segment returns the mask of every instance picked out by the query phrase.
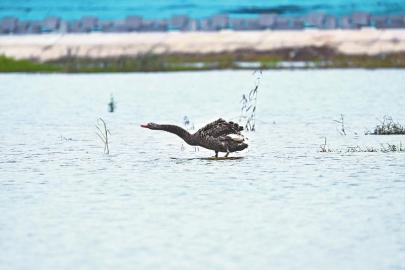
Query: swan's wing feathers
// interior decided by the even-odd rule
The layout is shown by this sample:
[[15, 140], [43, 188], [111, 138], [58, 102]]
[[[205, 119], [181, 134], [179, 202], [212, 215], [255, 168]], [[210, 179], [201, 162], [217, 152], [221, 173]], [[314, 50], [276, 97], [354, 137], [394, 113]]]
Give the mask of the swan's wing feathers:
[[226, 121], [221, 118], [220, 118], [217, 120], [212, 122], [201, 128], [196, 132], [200, 133], [204, 133], [208, 135], [211, 134], [210, 132], [217, 127], [223, 124], [224, 123], [226, 123]]
[[[243, 141], [245, 140], [236, 140], [233, 136], [227, 135], [223, 135], [225, 136], [214, 137], [210, 136], [206, 136], [202, 142], [201, 140], [201, 146], [210, 149], [217, 151], [224, 152], [230, 152], [241, 151], [249, 146]], [[236, 135], [234, 136], [238, 136], [240, 135]]]
[[207, 136], [218, 137], [225, 135], [234, 134], [240, 134], [240, 131], [244, 130], [243, 129], [243, 127], [231, 121], [227, 122], [221, 118], [217, 120], [208, 124], [196, 132], [203, 136]]

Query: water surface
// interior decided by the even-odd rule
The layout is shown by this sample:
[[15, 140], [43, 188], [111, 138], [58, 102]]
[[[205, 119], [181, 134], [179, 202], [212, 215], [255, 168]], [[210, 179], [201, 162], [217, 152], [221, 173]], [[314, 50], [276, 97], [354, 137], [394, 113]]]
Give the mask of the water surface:
[[324, 12], [331, 15], [347, 15], [355, 11], [365, 11], [374, 14], [400, 14], [405, 12], [405, 0], [388, 0], [380, 1], [358, 0], [331, 0], [327, 1], [313, 0], [299, 1], [277, 0], [268, 1], [264, 0], [222, 0], [212, 1], [182, 0], [147, 1], [133, 0], [120, 0], [116, 1], [104, 0], [92, 1], [94, 0], [64, 0], [60, 1], [44, 0], [2, 0], [0, 8], [0, 18], [4, 16], [15, 16], [21, 19], [42, 19], [48, 16], [59, 16], [65, 19], [78, 19], [82, 16], [97, 16], [103, 19], [122, 19], [129, 15], [139, 15], [148, 18], [167, 18], [173, 15], [186, 14], [192, 17], [197, 18], [209, 16], [216, 14], [228, 14], [235, 17], [242, 17], [255, 16], [262, 13], [274, 13], [284, 15], [291, 15], [300, 16], [312, 11]]
[[[319, 149], [326, 136], [330, 148], [341, 150], [354, 145], [379, 147], [380, 143], [405, 144], [404, 136], [364, 136], [364, 131], [372, 129], [385, 113], [404, 123], [405, 77], [403, 70], [361, 70], [289, 71], [265, 71], [259, 88], [257, 110], [257, 132], [248, 134], [249, 150], [232, 155], [243, 158], [228, 160], [207, 160], [214, 152], [185, 145], [174, 135], [140, 128], [139, 124], [149, 122], [181, 124], [186, 114], [197, 128], [219, 117], [238, 121], [241, 95], [254, 85], [254, 76], [248, 71], [227, 71], [175, 73], [68, 75], [36, 75], [20, 74], [0, 75], [0, 251], [0, 269], [7, 269], [339, 269], [405, 269], [405, 153], [348, 153], [344, 152], [320, 153]], [[111, 132], [110, 155], [103, 155], [103, 145], [97, 138], [95, 125], [98, 117], [104, 117]], [[106, 111], [111, 92], [117, 101], [117, 110], [112, 115]], [[344, 114], [347, 136], [341, 136], [338, 131], [340, 114]]]

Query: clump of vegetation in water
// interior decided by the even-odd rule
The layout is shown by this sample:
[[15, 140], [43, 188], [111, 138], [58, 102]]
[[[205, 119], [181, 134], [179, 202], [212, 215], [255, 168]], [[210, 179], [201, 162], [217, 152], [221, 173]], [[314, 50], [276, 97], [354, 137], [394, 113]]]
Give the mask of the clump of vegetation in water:
[[97, 121], [97, 126], [96, 124], [97, 132], [98, 133], [96, 133], [101, 140], [104, 144], [104, 152], [105, 154], [109, 154], [109, 139], [108, 135], [112, 135], [111, 134], [105, 122], [102, 118], [99, 118]]
[[392, 117], [388, 116], [384, 116], [383, 121], [380, 121], [380, 124], [376, 126], [373, 132], [368, 131], [367, 133], [366, 131], [366, 135], [405, 135], [405, 127], [398, 123], [393, 121]]
[[262, 76], [262, 72], [261, 70], [257, 70], [252, 74], [257, 74], [255, 85], [253, 89], [251, 89], [247, 95], [243, 94], [242, 96], [241, 103], [242, 104], [241, 108], [241, 112], [239, 120], [239, 122], [244, 123], [244, 128], [248, 131], [254, 131], [256, 130], [255, 121], [256, 110], [257, 100], [257, 94], [260, 83], [260, 81]]
[[320, 147], [320, 151], [318, 151], [324, 153], [327, 152], [333, 152], [333, 150], [328, 147], [327, 144], [327, 139], [325, 136], [324, 140], [324, 144], [321, 144]]
[[357, 146], [351, 147], [347, 147], [345, 150], [345, 152], [353, 152], [351, 153], [358, 152], [379, 152], [383, 153], [396, 152], [405, 152], [405, 146], [404, 148], [401, 142], [399, 145], [392, 144], [386, 143], [388, 144], [381, 144], [378, 148], [369, 146], [363, 147]]
[[351, 146], [347, 147], [344, 149], [333, 149], [328, 146], [326, 138], [325, 137], [324, 142], [321, 146], [320, 144], [320, 148], [319, 152], [324, 153], [332, 153], [330, 152], [339, 153], [364, 153], [379, 152], [383, 153], [398, 152], [405, 152], [405, 148], [402, 144], [402, 142], [401, 141], [398, 145], [394, 144], [382, 144], [381, 143], [379, 147], [367, 146]]

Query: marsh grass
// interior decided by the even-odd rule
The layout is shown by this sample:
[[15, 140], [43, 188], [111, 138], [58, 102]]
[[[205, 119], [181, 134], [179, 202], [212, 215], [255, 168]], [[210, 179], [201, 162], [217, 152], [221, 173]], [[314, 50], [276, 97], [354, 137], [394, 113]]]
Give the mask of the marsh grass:
[[340, 129], [338, 129], [338, 132], [341, 134], [339, 135], [346, 136], [346, 131], [344, 121], [344, 115], [342, 114], [341, 113], [340, 118], [339, 120], [335, 120], [333, 121], [339, 124], [340, 124]]
[[284, 49], [260, 52], [252, 50], [243, 50], [231, 52], [211, 53], [171, 53], [167, 50], [159, 54], [154, 50], [134, 56], [126, 56], [101, 58], [79, 57], [68, 55], [62, 58], [48, 61], [43, 63], [36, 60], [17, 60], [4, 56], [0, 56], [0, 72], [54, 72], [77, 73], [123, 72], [185, 71], [206, 70], [235, 69], [248, 69], [253, 70], [258, 68], [248, 65], [246, 67], [238, 65], [237, 62], [252, 63], [258, 63], [261, 69], [286, 69], [294, 68], [294, 65], [285, 67], [279, 64], [285, 62], [291, 63], [302, 62], [307, 64], [297, 68], [305, 69], [322, 68], [405, 68], [405, 52], [371, 56], [369, 55], [345, 55], [326, 47], [304, 47], [302, 48], [288, 48]]
[[97, 129], [97, 133], [96, 133], [101, 140], [104, 144], [104, 152], [105, 154], [109, 154], [110, 153], [109, 148], [109, 139], [108, 135], [112, 135], [111, 134], [105, 122], [102, 118], [99, 118], [97, 121], [96, 127]]
[[401, 141], [398, 145], [394, 144], [387, 143], [383, 144], [380, 144], [379, 147], [369, 146], [347, 146], [346, 148], [342, 149], [336, 149], [330, 148], [327, 144], [327, 140], [328, 139], [324, 138], [324, 143], [320, 145], [320, 149], [319, 152], [324, 153], [374, 153], [378, 152], [382, 153], [401, 152], [405, 152], [405, 146], [404, 146]]
[[41, 63], [30, 60], [18, 60], [3, 56], [0, 55], [0, 72], [48, 72], [46, 73], [55, 72], [63, 72], [63, 69], [59, 66], [54, 64], [46, 63]]
[[369, 135], [405, 135], [405, 127], [400, 124], [401, 123], [396, 122], [395, 123], [391, 116], [384, 116], [383, 121], [379, 120], [380, 124], [376, 126], [372, 132], [368, 131], [364, 134]]
[[386, 143], [387, 144], [380, 144], [380, 146], [378, 147], [367, 146], [363, 147], [359, 146], [349, 147], [346, 148], [344, 152], [349, 152], [353, 153], [360, 152], [379, 152], [383, 153], [398, 152], [405, 152], [405, 146], [404, 148], [401, 142], [398, 145]]
[[324, 153], [327, 152], [333, 152], [333, 150], [328, 147], [327, 143], [327, 139], [326, 136], [324, 139], [324, 143], [320, 145], [320, 151], [318, 151]]
[[248, 131], [255, 131], [256, 129], [256, 116], [257, 96], [258, 90], [262, 76], [262, 72], [261, 70], [257, 70], [252, 73], [256, 75], [256, 79], [254, 87], [247, 93], [249, 94], [243, 94], [240, 102], [241, 104], [241, 110], [239, 120], [240, 123], [243, 123], [244, 128]]

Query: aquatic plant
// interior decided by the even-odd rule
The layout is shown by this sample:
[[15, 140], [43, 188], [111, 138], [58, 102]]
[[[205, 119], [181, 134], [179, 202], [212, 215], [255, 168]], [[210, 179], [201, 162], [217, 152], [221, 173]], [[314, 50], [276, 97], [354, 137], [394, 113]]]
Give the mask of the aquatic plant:
[[348, 147], [346, 148], [346, 152], [379, 152], [383, 153], [396, 152], [405, 152], [405, 148], [402, 146], [402, 142], [401, 142], [397, 145], [388, 143], [384, 144], [379, 144], [381, 145], [377, 148], [378, 147], [366, 146], [362, 147], [360, 146]]
[[337, 123], [340, 124], [340, 129], [337, 131], [341, 134], [339, 135], [343, 135], [346, 136], [346, 132], [344, 122], [344, 116], [342, 113], [340, 116], [340, 120], [333, 120]]
[[243, 94], [242, 96], [241, 103], [241, 111], [239, 119], [239, 122], [244, 124], [242, 124], [247, 131], [254, 131], [256, 130], [255, 119], [256, 115], [257, 97], [258, 90], [262, 76], [262, 70], [255, 70], [252, 75], [256, 75], [256, 79], [254, 87], [249, 92], [247, 95]]
[[111, 95], [110, 102], [108, 103], [109, 111], [110, 113], [111, 111], [111, 113], [115, 111], [116, 105], [115, 101], [114, 100], [112, 93]]
[[380, 124], [375, 127], [373, 132], [368, 131], [364, 134], [369, 135], [405, 135], [405, 127], [398, 123], [399, 122], [394, 122], [391, 116], [384, 116], [382, 121], [380, 120], [379, 119]]
[[183, 118], [183, 124], [187, 131], [188, 130], [194, 130], [195, 126], [194, 128], [194, 123], [191, 122], [187, 115], [186, 114]]
[[385, 144], [381, 144], [381, 152], [405, 152], [405, 147], [402, 146], [402, 142], [400, 142], [399, 145], [389, 144], [390, 143]]
[[97, 129], [97, 133], [96, 133], [101, 140], [104, 144], [104, 152], [105, 154], [109, 154], [109, 140], [108, 135], [112, 135], [111, 134], [105, 122], [102, 118], [99, 118], [97, 121], [96, 127]]
[[59, 137], [61, 141], [72, 141], [73, 139], [69, 137], [67, 137], [60, 135], [60, 137]]
[[383, 153], [396, 152], [405, 152], [405, 148], [402, 144], [402, 142], [401, 142], [397, 145], [388, 143], [384, 144], [380, 144], [380, 146], [379, 147], [369, 146], [347, 146], [346, 148], [342, 149], [333, 149], [328, 146], [327, 143], [326, 136], [324, 139], [324, 143], [320, 145], [320, 149], [319, 152], [324, 153], [328, 152], [341, 153], [364, 153], [379, 152]]
[[[191, 131], [189, 130], [194, 130], [195, 128], [193, 121], [192, 123], [191, 121], [187, 115], [186, 114], [183, 118], [183, 124], [186, 130]], [[199, 150], [198, 146], [193, 146], [194, 152], [198, 152]], [[182, 143], [181, 150], [184, 151], [185, 149], [185, 148], [183, 144]]]
[[327, 145], [327, 139], [328, 138], [324, 137], [324, 143], [320, 145], [320, 152], [332, 152], [332, 151]]

